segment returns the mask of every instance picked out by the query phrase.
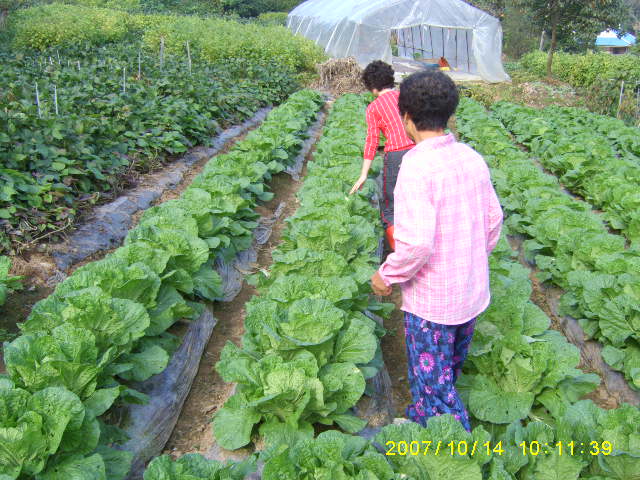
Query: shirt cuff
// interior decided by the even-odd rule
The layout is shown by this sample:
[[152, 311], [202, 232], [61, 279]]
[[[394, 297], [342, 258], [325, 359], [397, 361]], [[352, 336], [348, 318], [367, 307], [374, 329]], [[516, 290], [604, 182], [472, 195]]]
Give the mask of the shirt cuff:
[[383, 264], [378, 270], [378, 272], [383, 282], [387, 287], [391, 286], [391, 282], [390, 281], [383, 272], [382, 270]]

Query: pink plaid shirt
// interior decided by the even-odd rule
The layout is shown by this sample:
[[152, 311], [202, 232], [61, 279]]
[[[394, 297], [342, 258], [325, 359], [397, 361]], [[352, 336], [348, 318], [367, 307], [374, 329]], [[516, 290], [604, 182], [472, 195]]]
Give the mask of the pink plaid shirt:
[[394, 237], [397, 249], [388, 256], [379, 271], [386, 285], [401, 283], [403, 302], [402, 310], [436, 323], [451, 325], [462, 324], [474, 318], [486, 309], [490, 300], [488, 257], [499, 239], [503, 215], [498, 199], [492, 185], [488, 168], [482, 157], [467, 145], [457, 142], [452, 134], [424, 140], [404, 156], [394, 192], [395, 212]]

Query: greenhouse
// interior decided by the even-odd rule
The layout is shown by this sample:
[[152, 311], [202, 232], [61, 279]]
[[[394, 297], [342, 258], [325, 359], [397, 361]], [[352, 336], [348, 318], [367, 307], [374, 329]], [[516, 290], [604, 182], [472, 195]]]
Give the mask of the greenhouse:
[[502, 28], [499, 20], [489, 14], [462, 1], [434, 0], [308, 0], [289, 13], [288, 26], [292, 31], [312, 40], [324, 48], [327, 53], [337, 58], [354, 56], [362, 66], [373, 60], [381, 59], [389, 63], [397, 63], [400, 59], [434, 62], [444, 59], [454, 72], [470, 74], [488, 82], [500, 82], [510, 80], [502, 65]]

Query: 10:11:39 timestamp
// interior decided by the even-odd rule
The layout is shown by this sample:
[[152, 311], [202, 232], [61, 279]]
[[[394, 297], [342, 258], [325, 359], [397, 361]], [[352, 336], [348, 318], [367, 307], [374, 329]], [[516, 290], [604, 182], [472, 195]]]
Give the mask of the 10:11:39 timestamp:
[[522, 450], [522, 454], [536, 456], [541, 454], [545, 455], [553, 453], [553, 449], [557, 451], [558, 455], [577, 455], [587, 453], [593, 456], [603, 455], [606, 456], [611, 454], [613, 450], [612, 442], [606, 441], [601, 442], [593, 441], [588, 443], [571, 441], [572, 442], [564, 442], [560, 441], [552, 444], [535, 441], [529, 442], [523, 441], [518, 445]]

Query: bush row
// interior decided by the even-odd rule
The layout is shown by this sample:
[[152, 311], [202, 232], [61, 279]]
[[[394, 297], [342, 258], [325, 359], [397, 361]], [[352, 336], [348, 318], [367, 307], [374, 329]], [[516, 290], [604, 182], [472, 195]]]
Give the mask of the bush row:
[[300, 71], [312, 71], [316, 63], [323, 58], [323, 51], [311, 41], [299, 36], [295, 36], [284, 27], [276, 24], [282, 22], [282, 15], [265, 17], [258, 23], [240, 23], [233, 20], [218, 18], [183, 17], [172, 15], [156, 15], [130, 14], [123, 10], [111, 9], [90, 6], [56, 3], [22, 10], [13, 15], [11, 22], [15, 47], [42, 50], [54, 47], [74, 46], [83, 43], [93, 45], [122, 40], [132, 35], [144, 35], [144, 43], [148, 48], [158, 51], [160, 47], [160, 39], [164, 37], [167, 50], [185, 54], [185, 42], [189, 41], [194, 54], [212, 62], [237, 58], [250, 59], [261, 63], [268, 61]]

